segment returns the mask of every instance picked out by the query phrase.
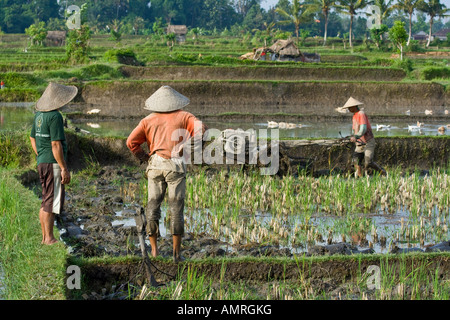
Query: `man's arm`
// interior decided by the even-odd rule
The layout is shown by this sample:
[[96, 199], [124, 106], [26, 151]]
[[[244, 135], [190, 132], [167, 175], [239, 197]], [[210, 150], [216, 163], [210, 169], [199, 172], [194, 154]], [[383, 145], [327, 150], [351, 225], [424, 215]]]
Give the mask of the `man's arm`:
[[350, 139], [351, 142], [355, 142], [363, 136], [367, 131], [367, 126], [364, 124], [363, 124], [359, 126], [359, 132], [354, 134]]
[[36, 142], [35, 138], [31, 137], [30, 136], [30, 140], [32, 148], [34, 151], [37, 157], [37, 155], [38, 155], [36, 146]]
[[141, 122], [131, 133], [127, 139], [127, 140], [126, 144], [128, 148], [140, 162], [141, 164], [144, 163], [148, 162], [149, 158], [149, 155], [143, 150], [141, 146], [146, 140], [145, 132], [144, 131]]
[[70, 178], [71, 180], [69, 169], [68, 171], [67, 165], [64, 159], [64, 156], [63, 149], [61, 141], [57, 140], [58, 141], [52, 141], [52, 149], [53, 155], [55, 159], [59, 165], [61, 169], [61, 179], [62, 184], [66, 184], [70, 183]]

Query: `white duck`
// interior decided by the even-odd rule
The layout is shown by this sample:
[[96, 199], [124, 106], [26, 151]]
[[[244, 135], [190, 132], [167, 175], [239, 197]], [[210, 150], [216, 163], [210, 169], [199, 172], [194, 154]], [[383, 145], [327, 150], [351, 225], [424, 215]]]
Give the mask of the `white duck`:
[[287, 123], [285, 122], [279, 122], [278, 124], [279, 128], [283, 129], [287, 128]]
[[297, 125], [294, 123], [287, 123], [286, 126], [287, 129], [292, 129], [297, 128]]
[[425, 115], [432, 115], [433, 113], [433, 111], [431, 110], [427, 110], [429, 109], [425, 110]]
[[418, 120], [417, 123], [414, 127], [414, 125], [408, 125], [408, 131], [416, 131], [421, 129], [423, 125], [423, 123], [420, 123]]
[[412, 111], [408, 110], [404, 113], [409, 116], [410, 116], [411, 112]]
[[386, 130], [390, 130], [391, 125], [390, 127], [390, 125], [377, 124], [376, 126], [376, 130], [379, 131]]
[[268, 121], [268, 127], [271, 128], [276, 128], [278, 127], [278, 123], [274, 121]]
[[98, 109], [93, 109], [89, 111], [88, 110], [87, 114], [96, 114], [100, 112], [102, 110]]
[[96, 123], [87, 123], [88, 126], [94, 128], [100, 128], [100, 125]]

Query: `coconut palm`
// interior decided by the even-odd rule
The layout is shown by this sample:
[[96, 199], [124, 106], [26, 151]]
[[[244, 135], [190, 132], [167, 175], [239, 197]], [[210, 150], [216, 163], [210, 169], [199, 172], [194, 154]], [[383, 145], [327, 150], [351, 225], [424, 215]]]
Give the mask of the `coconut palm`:
[[418, 8], [421, 11], [430, 16], [430, 24], [428, 40], [426, 46], [427, 47], [428, 47], [431, 41], [431, 40], [433, 21], [435, 17], [439, 17], [439, 18], [448, 16], [447, 12], [448, 13], [450, 9], [446, 8], [445, 4], [440, 3], [440, 0], [429, 0], [428, 2], [426, 1], [420, 1]]
[[394, 5], [394, 8], [401, 10], [405, 13], [407, 13], [409, 17], [409, 28], [408, 39], [406, 45], [409, 46], [412, 35], [412, 19], [414, 12], [418, 7], [419, 3], [423, 0], [398, 0], [398, 3]]
[[363, 9], [368, 5], [369, 1], [367, 0], [338, 0], [336, 7], [338, 11], [345, 14], [350, 15], [349, 39], [349, 44], [351, 48], [352, 46], [352, 26], [354, 17], [357, 13], [358, 10], [362, 10]]
[[275, 11], [287, 20], [279, 21], [279, 24], [294, 24], [295, 28], [295, 32], [297, 39], [297, 44], [299, 40], [299, 32], [300, 24], [307, 21], [312, 18], [313, 13], [309, 9], [306, 3], [300, 3], [300, 0], [294, 0], [290, 8], [289, 12], [278, 7]]
[[324, 17], [325, 22], [324, 29], [324, 40], [323, 45], [325, 46], [326, 45], [327, 37], [327, 31], [329, 14], [331, 9], [335, 6], [336, 2], [336, 0], [313, 0], [313, 2], [309, 5], [312, 10], [318, 12], [316, 11], [321, 11]]
[[375, 5], [380, 8], [380, 24], [382, 24], [384, 19], [387, 19], [395, 8], [393, 4], [394, 0], [374, 0], [374, 5]]

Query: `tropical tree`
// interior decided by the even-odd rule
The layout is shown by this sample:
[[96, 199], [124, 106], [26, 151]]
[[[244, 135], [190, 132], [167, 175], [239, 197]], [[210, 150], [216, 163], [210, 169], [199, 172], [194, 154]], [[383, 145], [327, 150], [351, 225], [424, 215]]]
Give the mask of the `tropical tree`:
[[431, 41], [433, 21], [436, 17], [440, 18], [448, 16], [447, 12], [448, 13], [450, 9], [446, 8], [445, 4], [440, 3], [440, 0], [430, 0], [427, 2], [422, 0], [419, 4], [418, 9], [423, 12], [427, 14], [430, 18], [429, 25], [430, 25], [429, 32], [428, 40], [426, 46], [428, 47]]
[[406, 45], [409, 46], [412, 35], [412, 19], [414, 12], [418, 7], [419, 3], [423, 0], [398, 0], [398, 3], [394, 5], [394, 8], [401, 10], [409, 16], [409, 28], [408, 39]]
[[395, 21], [393, 26], [389, 31], [389, 37], [392, 42], [400, 51], [400, 60], [403, 60], [403, 48], [407, 40], [408, 36], [404, 27], [404, 22], [400, 21]]
[[370, 34], [371, 34], [377, 48], [379, 49], [381, 45], [382, 37], [383, 34], [388, 31], [388, 26], [384, 24], [380, 24], [379, 26], [375, 26], [370, 29]]
[[374, 0], [374, 5], [378, 7], [380, 10], [380, 24], [383, 24], [383, 21], [389, 17], [392, 12], [395, 8], [393, 4], [394, 0]]
[[362, 10], [363, 9], [367, 6], [368, 2], [367, 0], [338, 0], [336, 7], [339, 12], [344, 13], [342, 14], [350, 15], [349, 37], [349, 43], [350, 47], [354, 47], [352, 45], [352, 28], [354, 16], [356, 15], [358, 10]]
[[45, 28], [45, 24], [43, 21], [36, 23], [25, 29], [25, 33], [29, 36], [30, 36], [31, 44], [33, 46], [37, 45], [41, 45], [42, 46], [45, 39], [47, 35], [47, 29]]
[[327, 45], [326, 44], [327, 38], [327, 33], [329, 16], [331, 9], [335, 6], [336, 2], [336, 0], [313, 0], [313, 2], [309, 5], [312, 9], [312, 10], [317, 12], [320, 11], [324, 17], [324, 37], [323, 46]]
[[294, 0], [288, 11], [284, 9], [280, 8], [276, 8], [276, 12], [286, 20], [279, 21], [279, 24], [294, 24], [295, 28], [295, 32], [298, 44], [299, 38], [299, 31], [301, 23], [308, 22], [311, 18], [312, 20], [313, 12], [306, 4], [301, 4], [299, 0]]

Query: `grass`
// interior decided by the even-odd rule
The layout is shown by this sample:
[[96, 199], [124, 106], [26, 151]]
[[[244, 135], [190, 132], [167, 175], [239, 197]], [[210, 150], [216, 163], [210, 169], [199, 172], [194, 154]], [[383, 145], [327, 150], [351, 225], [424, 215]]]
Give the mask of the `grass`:
[[[387, 300], [417, 300], [422, 299], [447, 300], [450, 292], [450, 283], [443, 273], [450, 257], [449, 253], [427, 253], [423, 254], [380, 255], [360, 256], [307, 257], [300, 255], [293, 258], [261, 258], [247, 257], [227, 259], [221, 258], [211, 258], [189, 261], [180, 265], [175, 278], [162, 281], [164, 285], [158, 288], [138, 287], [130, 283], [130, 292], [134, 290], [136, 294], [128, 297], [140, 300], [330, 300], [364, 300], [368, 299]], [[81, 269], [100, 265], [105, 267], [117, 264], [138, 264], [140, 260], [132, 257], [104, 257], [80, 260], [72, 259], [70, 263], [79, 265]], [[252, 279], [232, 280], [231, 272], [238, 266], [244, 265], [259, 269], [253, 274], [248, 274]], [[334, 273], [331, 268], [338, 265], [346, 266], [346, 271]], [[87, 290], [90, 279], [86, 278], [81, 290]], [[273, 270], [278, 270], [265, 275], [263, 270]], [[157, 258], [161, 268], [166, 262]], [[377, 273], [369, 272], [369, 267], [373, 268]], [[119, 284], [122, 279], [115, 278]], [[330, 274], [336, 274], [336, 279]]]
[[[3, 273], [1, 298], [12, 300], [65, 299], [65, 285], [64, 281], [67, 255], [65, 246], [61, 243], [50, 246], [41, 246], [41, 231], [38, 214], [40, 206], [40, 201], [32, 192], [24, 187], [12, 176], [12, 171], [0, 169], [0, 265]], [[58, 238], [57, 229], [55, 234]]]

